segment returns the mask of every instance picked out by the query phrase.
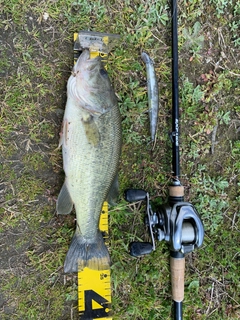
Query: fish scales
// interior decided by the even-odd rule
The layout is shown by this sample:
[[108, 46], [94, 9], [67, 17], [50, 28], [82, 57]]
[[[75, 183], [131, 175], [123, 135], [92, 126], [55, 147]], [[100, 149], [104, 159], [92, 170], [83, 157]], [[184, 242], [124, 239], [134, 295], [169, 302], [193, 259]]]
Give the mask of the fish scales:
[[[119, 146], [115, 143], [121, 135], [120, 126], [120, 116], [118, 107], [116, 104], [110, 111], [91, 120], [93, 123], [88, 125], [98, 128], [99, 134], [97, 145], [89, 139], [89, 134], [86, 130], [82, 120], [81, 122], [74, 120], [81, 117], [82, 110], [76, 110], [76, 113], [72, 112], [71, 117], [69, 114], [67, 120], [70, 124], [68, 126], [68, 138], [72, 143], [63, 146], [63, 159], [64, 163], [70, 163], [64, 169], [66, 176], [66, 185], [75, 206], [76, 212], [85, 212], [86, 218], [79, 225], [81, 232], [87, 238], [91, 238], [97, 229], [99, 217], [103, 202], [106, 198], [111, 184], [117, 172], [117, 168], [119, 156]], [[94, 218], [94, 229], [92, 226]]]
[[74, 71], [68, 82], [68, 97], [63, 121], [63, 125], [60, 142], [62, 146], [63, 162], [65, 174], [65, 181], [57, 201], [57, 213], [62, 214], [67, 214], [71, 212], [74, 204], [77, 221], [75, 234], [66, 257], [64, 268], [64, 272], [77, 272], [79, 268], [87, 266], [93, 269], [105, 269], [109, 267], [110, 258], [99, 229], [99, 219], [103, 203], [106, 199], [108, 194], [116, 179], [121, 148], [121, 117], [115, 95], [107, 74], [99, 58], [89, 59], [89, 51], [84, 51], [75, 65]]

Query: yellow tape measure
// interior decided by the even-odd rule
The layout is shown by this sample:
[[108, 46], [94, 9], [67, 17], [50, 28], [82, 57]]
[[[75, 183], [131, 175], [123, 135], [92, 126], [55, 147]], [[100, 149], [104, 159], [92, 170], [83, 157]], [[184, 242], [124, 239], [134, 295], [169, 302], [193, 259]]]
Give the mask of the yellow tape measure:
[[[87, 268], [78, 271], [78, 303], [79, 315], [81, 320], [93, 320], [97, 319], [106, 320], [111, 320], [111, 288], [110, 269], [104, 270], [94, 270]], [[108, 203], [104, 202], [100, 219], [99, 228], [103, 233], [105, 241], [108, 241]]]
[[[100, 56], [104, 62], [107, 58], [107, 54], [99, 51], [93, 50], [92, 52], [90, 49], [90, 58], [92, 59], [96, 57]], [[76, 62], [79, 55], [79, 47], [78, 45], [76, 50], [74, 50], [74, 63]], [[102, 43], [105, 43], [103, 44], [108, 45], [109, 38], [107, 37], [109, 36], [105, 36], [101, 38]], [[78, 41], [78, 37], [79, 35], [78, 33], [74, 33], [74, 42]]]

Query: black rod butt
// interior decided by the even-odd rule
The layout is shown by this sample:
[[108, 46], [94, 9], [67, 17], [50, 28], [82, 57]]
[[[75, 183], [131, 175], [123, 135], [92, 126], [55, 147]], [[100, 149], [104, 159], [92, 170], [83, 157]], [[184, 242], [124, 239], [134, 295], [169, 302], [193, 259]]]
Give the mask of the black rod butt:
[[178, 302], [174, 301], [174, 320], [182, 320], [183, 318], [182, 306], [182, 302]]

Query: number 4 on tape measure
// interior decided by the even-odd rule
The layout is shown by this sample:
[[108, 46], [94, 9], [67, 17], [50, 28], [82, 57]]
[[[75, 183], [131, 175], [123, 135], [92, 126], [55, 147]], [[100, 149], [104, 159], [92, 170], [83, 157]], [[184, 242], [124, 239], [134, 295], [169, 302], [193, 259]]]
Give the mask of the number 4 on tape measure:
[[[87, 268], [78, 271], [78, 301], [79, 315], [81, 320], [93, 320], [98, 319], [105, 320], [111, 320], [111, 290], [110, 269], [104, 270], [94, 270]], [[108, 204], [104, 202], [100, 219], [99, 228], [104, 233], [105, 243], [108, 237]]]
[[[112, 319], [109, 315], [109, 314], [111, 310], [109, 301], [104, 298], [93, 290], [86, 290], [84, 291], [85, 301], [85, 309], [84, 311], [79, 313], [80, 317], [81, 320], [100, 319]], [[94, 310], [94, 303], [96, 307]], [[99, 307], [96, 306], [98, 305]]]

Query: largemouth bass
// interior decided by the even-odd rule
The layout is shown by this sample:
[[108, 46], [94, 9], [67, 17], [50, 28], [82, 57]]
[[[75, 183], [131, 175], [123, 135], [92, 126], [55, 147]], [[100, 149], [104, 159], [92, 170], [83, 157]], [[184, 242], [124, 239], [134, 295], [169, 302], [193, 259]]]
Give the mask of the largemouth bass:
[[76, 215], [76, 230], [64, 263], [64, 273], [77, 272], [79, 268], [88, 267], [92, 269], [101, 270], [109, 268], [110, 258], [101, 233], [99, 229], [99, 219], [103, 203], [106, 199], [108, 194], [112, 192], [111, 187], [114, 183], [117, 172], [121, 146], [121, 118], [116, 98], [107, 73], [103, 66], [100, 56], [91, 60], [89, 51], [85, 50], [77, 60], [67, 84], [67, 99], [60, 141], [62, 147], [63, 165], [65, 176], [65, 181], [57, 200], [57, 214], [67, 214], [71, 212], [74, 204]]

